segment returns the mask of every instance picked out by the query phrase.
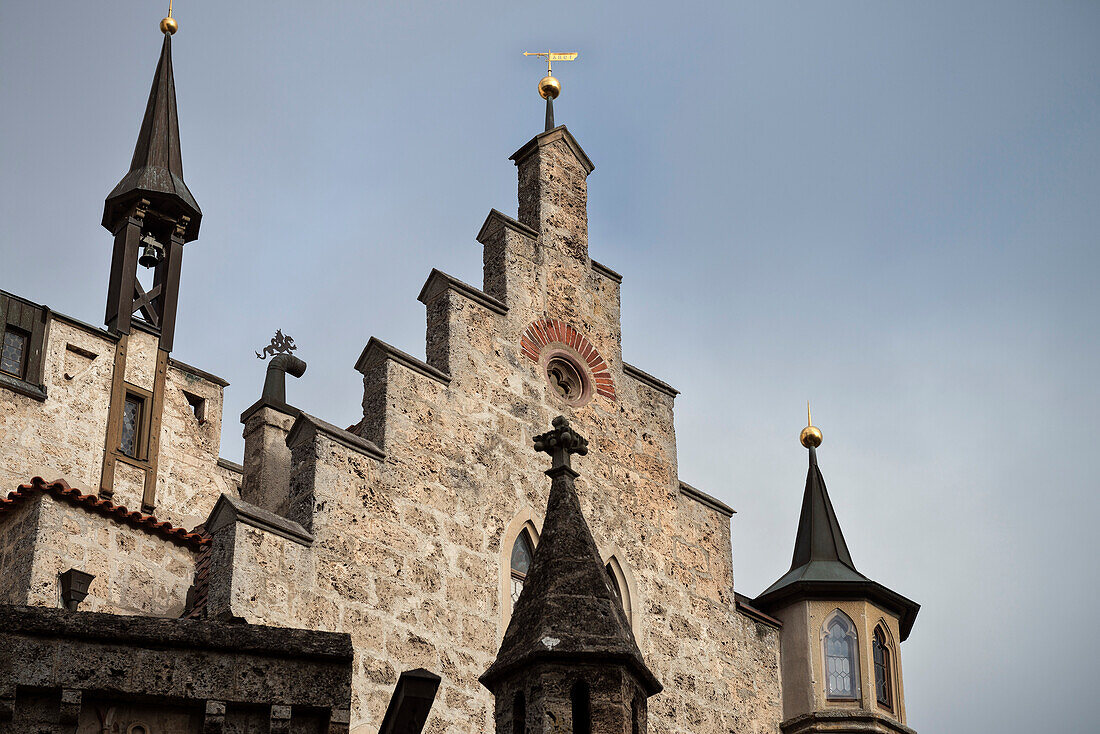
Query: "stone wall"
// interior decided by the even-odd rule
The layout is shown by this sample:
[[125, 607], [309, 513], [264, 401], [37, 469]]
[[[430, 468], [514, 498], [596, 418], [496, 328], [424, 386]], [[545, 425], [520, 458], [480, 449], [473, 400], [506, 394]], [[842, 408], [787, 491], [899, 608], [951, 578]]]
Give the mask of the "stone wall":
[[[32, 512], [34, 519], [33, 566], [26, 589], [8, 602], [34, 606], [61, 607], [59, 575], [71, 567], [94, 575], [87, 598], [80, 605], [80, 610], [160, 617], [178, 617], [184, 609], [187, 592], [193, 580], [195, 559], [194, 552], [164, 539], [59, 500], [45, 493], [39, 493], [26, 501], [20, 511]], [[0, 527], [17, 526], [18, 518], [6, 516]], [[25, 544], [17, 557], [22, 559], [27, 557]]]
[[[38, 400], [0, 386], [0, 492], [5, 494], [38, 475], [49, 481], [60, 478], [85, 492], [98, 493], [102, 469], [117, 339], [103, 331], [51, 313], [44, 352], [42, 381], [46, 390], [46, 400]], [[167, 373], [160, 447], [155, 514], [161, 519], [190, 529], [207, 516], [221, 492], [236, 492], [241, 476], [218, 464], [224, 382], [170, 361]], [[149, 334], [136, 330], [131, 334], [126, 376], [141, 388], [152, 389], [158, 340]], [[114, 502], [139, 510], [144, 473], [120, 462], [116, 470]], [[204, 402], [200, 421], [187, 397]]]
[[49, 322], [44, 357], [43, 381], [47, 392], [47, 400], [41, 401], [0, 388], [0, 491], [5, 495], [36, 475], [51, 480], [63, 477], [73, 486], [93, 493], [98, 491], [103, 460], [111, 383], [116, 342], [104, 332], [97, 332], [53, 316]]
[[242, 734], [249, 732], [282, 732], [286, 734], [346, 734], [351, 672], [351, 649], [347, 636], [299, 630], [286, 630], [207, 621], [151, 619], [37, 608], [0, 606], [0, 646], [20, 665], [0, 665], [0, 732], [17, 734], [136, 734], [130, 727], [143, 724], [148, 734]]

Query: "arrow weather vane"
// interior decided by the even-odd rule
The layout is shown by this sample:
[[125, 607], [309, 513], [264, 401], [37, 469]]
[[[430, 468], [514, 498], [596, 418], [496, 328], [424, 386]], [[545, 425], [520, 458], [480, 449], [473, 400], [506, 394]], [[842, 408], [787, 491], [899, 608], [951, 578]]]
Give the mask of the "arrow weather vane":
[[548, 131], [554, 128], [553, 99], [560, 95], [561, 87], [560, 82], [552, 74], [552, 63], [556, 61], [573, 61], [578, 57], [578, 52], [524, 52], [524, 56], [545, 57], [547, 64], [547, 75], [540, 80], [538, 87], [539, 94], [547, 101], [545, 130]]

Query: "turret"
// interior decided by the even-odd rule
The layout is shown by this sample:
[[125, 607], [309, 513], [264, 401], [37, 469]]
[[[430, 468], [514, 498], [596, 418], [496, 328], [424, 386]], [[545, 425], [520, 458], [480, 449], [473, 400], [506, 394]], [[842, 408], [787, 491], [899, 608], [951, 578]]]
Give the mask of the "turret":
[[552, 482], [541, 539], [534, 553], [527, 578], [495, 661], [480, 680], [496, 696], [496, 729], [497, 733], [542, 734], [569, 732], [576, 734], [645, 734], [648, 698], [663, 689], [643, 659], [621, 605], [611, 588], [590, 529], [582, 514], [574, 483], [579, 474], [571, 468], [570, 455], [587, 453], [587, 441], [571, 428], [566, 418], [557, 417], [551, 431], [535, 437], [535, 449], [552, 455], [552, 467], [546, 471]]
[[809, 466], [791, 568], [757, 598], [753, 604], [781, 620], [781, 658], [784, 734], [815, 734], [819, 732], [855, 731], [907, 733], [901, 670], [900, 642], [908, 638], [920, 605], [861, 574], [854, 565], [819, 468], [816, 452], [823, 436], [808, 417], [808, 426], [802, 431], [801, 442], [809, 451]]

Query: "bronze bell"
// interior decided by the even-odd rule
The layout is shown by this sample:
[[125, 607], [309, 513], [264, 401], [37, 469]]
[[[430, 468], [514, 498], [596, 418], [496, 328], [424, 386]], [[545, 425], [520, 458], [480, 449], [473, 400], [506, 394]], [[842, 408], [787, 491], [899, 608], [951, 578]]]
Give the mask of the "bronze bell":
[[138, 262], [142, 267], [149, 268], [155, 267], [160, 262], [163, 257], [164, 253], [163, 247], [152, 234], [145, 234], [140, 241], [145, 245], [139, 258]]

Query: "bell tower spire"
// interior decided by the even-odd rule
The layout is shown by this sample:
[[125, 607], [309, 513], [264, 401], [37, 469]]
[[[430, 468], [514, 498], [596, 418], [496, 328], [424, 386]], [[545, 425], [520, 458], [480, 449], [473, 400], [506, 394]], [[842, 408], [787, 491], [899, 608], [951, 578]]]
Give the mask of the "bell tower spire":
[[[172, 37], [179, 28], [169, 6], [169, 15], [160, 21], [163, 43], [129, 171], [106, 197], [102, 223], [115, 237], [105, 313], [106, 329], [117, 337], [99, 494], [113, 498], [117, 485], [132, 493], [139, 484], [142, 511], [155, 511], [161, 429], [169, 355], [172, 351], [184, 244], [197, 239], [202, 213], [184, 181], [171, 50]], [[138, 278], [144, 268], [152, 271], [147, 290]], [[155, 365], [151, 372], [140, 365]]]
[[[171, 50], [172, 37], [179, 27], [169, 8], [169, 16], [160, 21], [163, 43], [129, 171], [109, 194], [105, 201], [102, 225], [115, 235], [115, 241], [105, 319], [108, 330], [120, 334], [129, 334], [133, 318], [138, 318], [159, 335], [161, 349], [171, 352], [183, 245], [197, 238], [202, 215], [198, 205], [184, 181]], [[139, 266], [153, 269], [153, 282], [149, 292], [143, 289], [137, 278]]]

